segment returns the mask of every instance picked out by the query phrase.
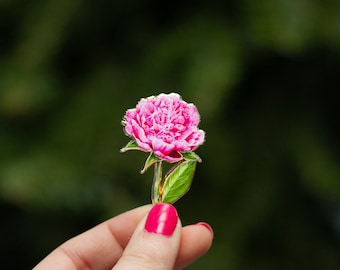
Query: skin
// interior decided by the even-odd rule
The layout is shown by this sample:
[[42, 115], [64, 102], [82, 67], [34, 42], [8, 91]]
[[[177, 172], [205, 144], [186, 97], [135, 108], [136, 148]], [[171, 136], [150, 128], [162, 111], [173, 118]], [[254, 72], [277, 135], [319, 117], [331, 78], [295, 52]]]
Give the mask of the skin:
[[69, 270], [92, 269], [107, 269], [124, 270], [128, 269], [141, 270], [154, 270], [152, 269], [164, 270], [183, 269], [208, 251], [212, 243], [213, 237], [212, 231], [205, 225], [199, 224], [182, 227], [180, 220], [179, 220], [172, 236], [165, 236], [160, 234], [148, 233], [144, 228], [146, 217], [152, 206], [146, 205], [121, 214], [108, 220], [85, 232], [69, 240], [57, 248], [37, 265], [33, 270], [51, 270], [58, 269]]

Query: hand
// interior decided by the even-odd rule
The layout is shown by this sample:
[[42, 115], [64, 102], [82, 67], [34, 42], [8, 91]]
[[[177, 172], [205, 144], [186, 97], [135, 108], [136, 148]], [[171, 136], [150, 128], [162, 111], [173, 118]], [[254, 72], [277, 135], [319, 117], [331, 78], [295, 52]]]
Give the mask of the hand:
[[56, 249], [37, 265], [33, 270], [47, 270], [60, 269], [64, 270], [97, 269], [105, 269], [124, 270], [128, 269], [141, 270], [165, 270], [182, 269], [194, 261], [208, 251], [211, 245], [213, 237], [213, 233], [211, 227], [206, 223], [201, 222], [196, 224], [183, 227], [177, 215], [176, 209], [170, 204], [161, 203], [153, 206], [149, 205], [143, 206], [124, 213], [113, 218], [71, 239], [60, 246]]

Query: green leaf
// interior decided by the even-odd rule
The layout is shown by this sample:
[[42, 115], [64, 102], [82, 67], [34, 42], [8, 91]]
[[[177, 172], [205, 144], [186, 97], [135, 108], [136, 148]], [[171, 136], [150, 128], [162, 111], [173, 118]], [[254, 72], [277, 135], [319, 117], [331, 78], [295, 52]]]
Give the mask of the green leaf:
[[145, 151], [139, 147], [137, 143], [133, 140], [131, 141], [124, 147], [120, 149], [121, 154], [122, 153], [125, 152], [129, 150], [136, 150]]
[[146, 172], [149, 167], [155, 164], [155, 163], [160, 161], [160, 159], [159, 158], [155, 156], [153, 152], [151, 152], [146, 161], [144, 164], [144, 166], [141, 171], [140, 173], [142, 174]]
[[185, 161], [178, 164], [180, 165], [175, 166], [173, 170], [165, 176], [164, 181], [162, 193], [162, 202], [173, 203], [183, 196], [190, 188], [193, 177], [195, 170], [196, 165], [196, 161], [190, 160]]
[[197, 161], [197, 162], [201, 163], [202, 161], [200, 157], [194, 152], [185, 152], [181, 153], [184, 159], [189, 160]]

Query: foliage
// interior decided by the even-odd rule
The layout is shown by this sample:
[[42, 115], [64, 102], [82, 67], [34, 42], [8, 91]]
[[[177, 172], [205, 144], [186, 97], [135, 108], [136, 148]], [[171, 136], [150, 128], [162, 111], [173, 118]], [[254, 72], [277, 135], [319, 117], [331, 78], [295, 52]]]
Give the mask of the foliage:
[[[119, 149], [127, 142], [120, 123], [126, 109], [132, 107], [139, 98], [163, 92], [179, 92], [186, 101], [196, 103], [202, 118], [200, 126], [207, 134], [206, 142], [197, 152], [204, 161], [197, 169], [190, 193], [176, 204], [184, 225], [206, 219], [216, 231], [212, 250], [188, 269], [326, 269], [339, 269], [340, 224], [339, 110], [340, 36], [340, 3], [334, 0], [316, 1], [301, 0], [180, 2], [129, 1], [70, 1], [66, 0], [24, 1], [14, 0], [0, 2], [0, 27], [2, 35], [0, 45], [0, 198], [3, 215], [2, 230], [5, 236], [1, 248], [4, 268], [19, 269], [30, 267], [61, 242], [104, 219], [131, 208], [149, 202], [150, 178], [136, 174], [136, 164], [143, 164], [143, 157], [139, 154], [119, 155]], [[20, 254], [24, 258], [13, 260], [13, 254]]]

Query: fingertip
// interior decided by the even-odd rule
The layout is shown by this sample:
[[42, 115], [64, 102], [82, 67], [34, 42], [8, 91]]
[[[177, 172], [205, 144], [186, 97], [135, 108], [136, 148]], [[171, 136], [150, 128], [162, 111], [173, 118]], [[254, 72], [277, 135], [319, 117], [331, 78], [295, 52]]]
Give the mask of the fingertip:
[[139, 223], [134, 232], [121, 257], [114, 268], [115, 270], [126, 269], [173, 269], [175, 264], [180, 245], [181, 237], [181, 223], [176, 210], [172, 205], [164, 203], [160, 203], [153, 206], [144, 218]]
[[183, 227], [182, 234], [181, 243], [179, 252], [176, 263], [176, 269], [182, 269], [208, 252], [212, 244], [214, 235], [212, 228], [208, 223], [200, 222], [194, 225], [190, 225]]
[[152, 233], [161, 234], [167, 236], [171, 236], [174, 232], [178, 222], [178, 214], [176, 209], [173, 205], [165, 203], [160, 203], [153, 206], [153, 207], [148, 214], [144, 227], [147, 232]]
[[208, 223], [204, 222], [199, 222], [194, 225], [201, 226], [202, 226], [208, 230], [212, 235], [213, 236], [214, 236], [214, 232], [212, 228]]

